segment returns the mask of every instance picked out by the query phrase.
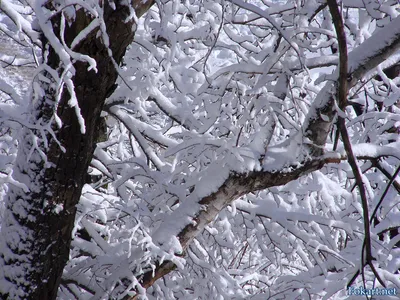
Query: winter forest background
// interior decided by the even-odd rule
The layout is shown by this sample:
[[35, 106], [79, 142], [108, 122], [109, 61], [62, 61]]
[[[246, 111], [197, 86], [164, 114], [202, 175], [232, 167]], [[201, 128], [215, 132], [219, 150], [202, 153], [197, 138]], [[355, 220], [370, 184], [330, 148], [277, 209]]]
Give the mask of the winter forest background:
[[[0, 270], [0, 299], [7, 299], [316, 299], [361, 299], [347, 294], [347, 286], [371, 288], [381, 287], [400, 289], [400, 100], [400, 3], [396, 0], [274, 0], [84, 0], [0, 0], [0, 197], [1, 203]], [[374, 296], [373, 299], [399, 299], [395, 296]]]

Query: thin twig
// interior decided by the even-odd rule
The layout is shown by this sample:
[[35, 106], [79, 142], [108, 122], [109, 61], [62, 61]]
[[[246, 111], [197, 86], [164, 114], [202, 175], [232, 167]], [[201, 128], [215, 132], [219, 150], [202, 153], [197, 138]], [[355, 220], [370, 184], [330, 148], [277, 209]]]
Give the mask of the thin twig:
[[[391, 174], [379, 163], [380, 162], [376, 160], [374, 161], [373, 162], [374, 166], [379, 170], [390, 180], [392, 179]], [[392, 183], [394, 187], [400, 195], [400, 184], [394, 177], [394, 181]]]
[[[376, 270], [372, 263], [374, 259], [372, 255], [370, 223], [368, 201], [361, 173], [355, 157], [347, 130], [344, 117], [338, 116], [338, 124], [344, 146], [347, 156], [349, 165], [350, 165], [356, 180], [356, 184], [359, 190], [363, 212], [364, 226], [365, 236], [361, 255], [362, 259], [361, 263], [362, 263], [361, 271], [364, 284], [365, 283], [364, 267], [368, 264], [379, 282], [383, 287], [385, 285]], [[341, 110], [344, 110], [347, 104], [348, 84], [348, 59], [346, 39], [343, 20], [337, 4], [336, 0], [328, 0], [327, 2], [335, 28], [339, 45], [339, 77], [337, 89], [337, 93], [338, 105]], [[357, 277], [360, 271], [357, 271], [350, 281], [348, 285], [349, 287]]]
[[377, 211], [381, 205], [390, 187], [393, 183], [395, 180], [397, 176], [400, 171], [400, 165], [396, 170], [395, 172], [388, 183], [381, 197], [372, 214], [371, 215], [370, 220], [370, 224], [372, 224], [372, 222], [377, 212]]

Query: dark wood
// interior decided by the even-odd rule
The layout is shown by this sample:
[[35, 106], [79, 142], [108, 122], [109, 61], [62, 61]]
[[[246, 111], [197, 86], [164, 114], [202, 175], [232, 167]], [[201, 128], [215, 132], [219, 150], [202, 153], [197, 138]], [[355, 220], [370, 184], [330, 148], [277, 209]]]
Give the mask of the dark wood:
[[[42, 142], [38, 147], [47, 155], [47, 163], [39, 159], [39, 154], [33, 155], [29, 165], [22, 162], [27, 161], [32, 144], [29, 130], [25, 130], [25, 137], [21, 140], [17, 166], [19, 179], [27, 175], [31, 185], [31, 193], [24, 193], [21, 188], [11, 187], [6, 198], [7, 215], [10, 222], [5, 227], [25, 228], [24, 232], [29, 232], [30, 236], [21, 235], [20, 241], [23, 247], [13, 244], [10, 238], [5, 242], [13, 255], [1, 254], [4, 268], [4, 276], [14, 287], [12, 292], [0, 294], [0, 299], [36, 299], [41, 300], [56, 299], [62, 273], [69, 256], [71, 237], [76, 211], [76, 206], [79, 201], [89, 165], [94, 151], [99, 131], [100, 114], [106, 98], [113, 92], [118, 74], [114, 64], [101, 38], [96, 38], [97, 29], [92, 34], [75, 47], [74, 51], [91, 56], [96, 60], [98, 72], [87, 70], [89, 64], [77, 61], [74, 65], [76, 72], [73, 80], [81, 114], [85, 122], [86, 131], [83, 135], [75, 110], [68, 103], [70, 96], [65, 88], [57, 108], [57, 113], [63, 125], [59, 128], [52, 124], [57, 140], [47, 133], [48, 147]], [[104, 1], [105, 5], [104, 17], [110, 42], [110, 47], [116, 64], [120, 63], [128, 45], [134, 40], [134, 19], [124, 23], [129, 14], [128, 7], [117, 4], [115, 11], [108, 5], [108, 1]], [[55, 91], [51, 84], [41, 83], [47, 93], [33, 106], [31, 120], [36, 123], [40, 120], [42, 124], [50, 123], [55, 107]], [[76, 15], [76, 20], [66, 29], [64, 38], [67, 44], [71, 43], [81, 30], [93, 19], [81, 8]], [[60, 75], [63, 70], [58, 55], [43, 36], [42, 40], [44, 47], [49, 46], [48, 65], [58, 71]], [[154, 1], [143, 2], [135, 0], [136, 12], [138, 17], [150, 8]], [[51, 19], [55, 35], [59, 34], [60, 13]], [[21, 200], [25, 202], [24, 206], [29, 217], [12, 208]], [[14, 266], [22, 271], [19, 277], [12, 274]], [[55, 209], [61, 205], [64, 209], [58, 213]], [[41, 132], [33, 130], [36, 135], [41, 137]], [[48, 2], [48, 8], [51, 9], [52, 2]], [[17, 296], [15, 290], [19, 290], [21, 294]], [[48, 72], [45, 76], [52, 81]], [[65, 151], [59, 146], [58, 141], [64, 147]]]

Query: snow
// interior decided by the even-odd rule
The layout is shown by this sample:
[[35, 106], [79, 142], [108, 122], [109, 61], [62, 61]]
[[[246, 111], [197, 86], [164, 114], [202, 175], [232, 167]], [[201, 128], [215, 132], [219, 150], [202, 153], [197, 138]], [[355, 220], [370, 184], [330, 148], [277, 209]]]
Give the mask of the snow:
[[[198, 176], [198, 181], [195, 187], [195, 193], [199, 199], [203, 198], [210, 195], [218, 190], [223, 184], [230, 174], [230, 167], [222, 164], [215, 164], [206, 170], [202, 175]], [[218, 208], [222, 210], [222, 207]]]
[[95, 19], [93, 19], [90, 24], [81, 31], [79, 33], [74, 39], [72, 42], [70, 47], [72, 51], [81, 41], [82, 41], [94, 30], [98, 27], [100, 26], [99, 21], [97, 18]]
[[28, 35], [32, 42], [37, 43], [39, 39], [39, 36], [38, 32], [34, 31], [31, 26], [31, 23], [22, 16], [18, 11], [18, 6], [15, 6], [14, 4], [7, 0], [2, 0], [0, 3], [0, 10], [4, 12], [15, 24], [16, 25], [18, 30], [23, 32]]
[[44, 8], [44, 1], [34, 1], [34, 8], [37, 18], [38, 23], [43, 33], [51, 45], [59, 55], [60, 59], [66, 67], [70, 66], [71, 68], [70, 70], [73, 75], [74, 73], [74, 69], [72, 66], [70, 58], [65, 48], [61, 43], [59, 39], [58, 39], [53, 31], [51, 23], [49, 19], [51, 16], [49, 11], [45, 11], [48, 10]]
[[[223, 4], [210, 0], [200, 1], [160, 1], [139, 21], [129, 1], [110, 3], [112, 10], [126, 4], [130, 12], [127, 19], [135, 20], [135, 41], [125, 55], [116, 92], [108, 99], [102, 116], [106, 119], [108, 140], [98, 145], [91, 164], [97, 182], [85, 185], [78, 205], [70, 257], [64, 270], [58, 297], [62, 299], [115, 299], [138, 294], [144, 299], [211, 299], [283, 298], [347, 299], [344, 287], [361, 264], [360, 250], [365, 236], [359, 195], [340, 140], [336, 151], [332, 151], [335, 135], [331, 125], [337, 115], [345, 118], [353, 150], [362, 171], [371, 207], [376, 207], [389, 180], [386, 174], [393, 174], [399, 164], [399, 110], [395, 105], [398, 98], [398, 78], [390, 79], [384, 72], [385, 68], [398, 63], [400, 56], [387, 46], [399, 40], [398, 6], [382, 0], [379, 11], [375, 6], [377, 2], [343, 1], [349, 52], [349, 70], [354, 71], [349, 99], [365, 105], [365, 112], [357, 117], [351, 109], [342, 112], [335, 103], [327, 103], [336, 93], [338, 55], [332, 49], [337, 41], [327, 7], [317, 13], [320, 1], [280, 1], [246, 2], [238, 0]], [[41, 191], [38, 180], [45, 168], [51, 165], [46, 156], [48, 141], [42, 137], [47, 134], [55, 136], [58, 128], [64, 126], [56, 114], [51, 118], [56, 128], [25, 114], [45, 96], [44, 85], [52, 83], [60, 101], [61, 92], [70, 92], [69, 105], [74, 108], [83, 134], [85, 125], [74, 90], [74, 63], [79, 60], [87, 63], [88, 70], [96, 71], [96, 63], [90, 56], [77, 52], [79, 43], [98, 31], [99, 42], [110, 45], [102, 6], [92, 1], [58, 1], [55, 11], [43, 5], [45, 1], [28, 1], [37, 13], [10, 0], [1, 2], [16, 24], [1, 15], [0, 28], [15, 34], [18, 29], [33, 37], [38, 35], [32, 28], [41, 29], [61, 58], [59, 69], [54, 70], [43, 64], [39, 66], [32, 92], [33, 104], [28, 106], [29, 96], [20, 84], [28, 80], [9, 74], [18, 67], [6, 65], [14, 58], [7, 49], [0, 57], [5, 60], [0, 71], [0, 196], [5, 197], [1, 244], [0, 279], [6, 273], [24, 286], [25, 263], [17, 267], [4, 265], [6, 260], [30, 261], [27, 255], [16, 256], [11, 250], [28, 248], [36, 235], [20, 227], [15, 217], [32, 221], [30, 195]], [[399, 226], [398, 193], [392, 185], [378, 211], [379, 224], [372, 228], [372, 250], [377, 260], [376, 267], [389, 286], [400, 286], [395, 273], [398, 264], [397, 237], [379, 234], [392, 226]], [[321, 164], [325, 159], [334, 162], [286, 184], [248, 193], [235, 183], [258, 185], [250, 181], [266, 172], [289, 177], [312, 160]], [[93, 19], [75, 38], [70, 48], [53, 30], [50, 19], [61, 14], [60, 33], [75, 19], [75, 8], [84, 9]], [[155, 274], [161, 263], [172, 261], [178, 268], [145, 290], [141, 285], [147, 272]], [[24, 293], [2, 279], [0, 292], [8, 291], [13, 299], [24, 298]], [[313, 135], [308, 132], [310, 123], [316, 124], [316, 134], [328, 134], [319, 146], [313, 145]], [[308, 150], [314, 146], [324, 152], [321, 157], [312, 157]], [[13, 61], [19, 64], [34, 61], [24, 54]], [[63, 204], [53, 206], [53, 214], [65, 213]], [[366, 267], [366, 284], [373, 284], [374, 278]], [[38, 73], [44, 70], [51, 76], [51, 80]], [[370, 159], [380, 164], [381, 169], [375, 168]], [[34, 42], [21, 39], [21, 43], [29, 45]]]
[[[87, 71], [94, 70], [97, 74], [97, 70], [96, 65], [97, 65], [96, 60], [87, 55], [84, 55], [73, 51], [67, 46], [63, 37], [62, 35], [61, 40], [62, 44], [64, 48], [68, 53], [71, 57], [72, 60], [78, 60], [89, 63], [89, 65]], [[65, 17], [63, 13], [61, 16], [61, 24], [60, 28], [61, 32], [65, 33]], [[85, 38], [85, 36], [84, 36], [82, 37], [77, 37], [81, 39]], [[90, 31], [86, 33], [87, 34], [91, 33], [90, 32]], [[71, 43], [71, 47], [72, 49], [72, 45]]]
[[62, 212], [64, 208], [62, 204], [56, 204], [53, 210], [54, 213], [56, 214], [60, 214], [60, 212]]
[[[400, 16], [398, 16], [387, 25], [383, 28], [378, 29], [377, 31], [360, 46], [356, 48], [349, 53], [349, 59], [348, 68], [349, 72], [353, 72], [362, 66], [373, 61], [376, 54], [381, 52], [383, 47], [384, 48], [391, 44], [395, 41], [397, 41], [397, 45], [399, 44], [400, 36]], [[390, 54], [394, 53], [395, 48], [394, 47]], [[386, 57], [390, 57], [387, 54]]]
[[353, 152], [356, 157], [366, 157], [377, 158], [385, 156], [391, 156], [396, 157], [400, 159], [400, 155], [399, 151], [400, 147], [400, 141], [398, 141], [385, 146], [371, 144], [369, 143], [361, 143], [353, 146]]

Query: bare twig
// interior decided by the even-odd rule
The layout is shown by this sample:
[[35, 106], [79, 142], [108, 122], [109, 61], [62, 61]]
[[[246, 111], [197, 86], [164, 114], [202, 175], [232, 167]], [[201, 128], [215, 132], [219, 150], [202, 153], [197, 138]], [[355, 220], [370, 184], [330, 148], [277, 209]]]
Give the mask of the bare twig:
[[[379, 170], [390, 180], [392, 179], [392, 177], [390, 173], [375, 159], [373, 162], [374, 166]], [[394, 177], [394, 181], [392, 183], [394, 187], [400, 195], [400, 183]]]
[[[342, 116], [338, 115], [338, 124], [342, 139], [349, 163], [353, 172], [360, 195], [363, 212], [364, 226], [365, 236], [363, 246], [361, 251], [362, 263], [362, 272], [363, 282], [365, 282], [364, 269], [365, 265], [369, 265], [375, 276], [382, 286], [386, 286], [383, 282], [372, 263], [374, 259], [372, 255], [371, 237], [369, 217], [369, 212], [368, 201], [362, 177], [361, 171], [357, 163], [356, 158], [353, 152], [350, 139], [347, 130], [345, 120]], [[339, 109], [344, 110], [347, 104], [348, 82], [348, 59], [345, 30], [343, 20], [337, 4], [336, 0], [328, 0], [327, 2], [335, 28], [339, 45], [339, 75], [337, 89], [337, 97]], [[348, 286], [350, 286], [359, 274], [359, 270], [349, 282]], [[365, 250], [365, 258], [364, 255], [364, 248]]]
[[399, 166], [394, 173], [387, 185], [382, 195], [373, 212], [371, 215], [370, 219], [369, 221], [371, 225], [372, 223], [372, 222], [377, 212], [377, 211], [381, 205], [391, 185], [392, 185], [400, 171], [400, 166]]

